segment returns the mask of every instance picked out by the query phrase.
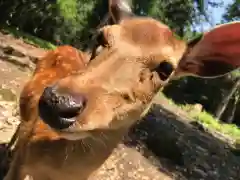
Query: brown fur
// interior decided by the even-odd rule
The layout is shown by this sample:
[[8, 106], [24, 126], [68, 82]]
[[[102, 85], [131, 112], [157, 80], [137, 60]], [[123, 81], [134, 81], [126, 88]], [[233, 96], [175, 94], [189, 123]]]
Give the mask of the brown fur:
[[[160, 22], [150, 18], [129, 16], [130, 12], [124, 10], [120, 4], [126, 1], [114, 0], [110, 0], [110, 13], [113, 19], [116, 24], [103, 27], [99, 32], [103, 34], [104, 41], [98, 45], [102, 47], [102, 51], [97, 54], [89, 64], [87, 68], [83, 68], [84, 65], [75, 59], [70, 62], [71, 66], [65, 66], [71, 59], [71, 53], [64, 54], [64, 61], [60, 61], [56, 64], [57, 57], [51, 54], [41, 61], [44, 65], [38, 64], [34, 75], [22, 92], [20, 105], [22, 122], [16, 154], [10, 170], [7, 176], [4, 180], [22, 180], [28, 175], [35, 180], [85, 180], [94, 175], [94, 173], [105, 161], [119, 142], [124, 134], [126, 134], [130, 126], [140, 118], [143, 111], [151, 101], [160, 88], [164, 86], [173, 75], [169, 74], [167, 80], [161, 79], [161, 74], [166, 74], [165, 70], [160, 67], [162, 63], [167, 62], [175, 69], [179, 68], [178, 64], [186, 49], [186, 45], [183, 41], [176, 39], [168, 27]], [[38, 101], [44, 88], [53, 84], [54, 82], [58, 92], [69, 94], [83, 94], [87, 99], [87, 105], [83, 112], [76, 117], [76, 123], [72, 126], [63, 130], [53, 129], [48, 126], [46, 119], [40, 120], [38, 113]], [[201, 75], [201, 71], [194, 71], [190, 68], [187, 68], [188, 72], [195, 75]], [[52, 61], [55, 67], [51, 68], [46, 64]], [[184, 58], [180, 61], [186, 61], [189, 58]], [[191, 53], [194, 47], [188, 52]], [[72, 74], [75, 71], [79, 72]]]

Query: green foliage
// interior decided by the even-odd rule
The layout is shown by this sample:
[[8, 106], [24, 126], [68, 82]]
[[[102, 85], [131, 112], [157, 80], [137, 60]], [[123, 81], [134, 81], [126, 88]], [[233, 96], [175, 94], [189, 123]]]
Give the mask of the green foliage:
[[[5, 1], [0, 1], [0, 12], [1, 10], [0, 24], [16, 27], [23, 31], [56, 44], [69, 44], [81, 48], [86, 48], [89, 44], [93, 31], [101, 22], [101, 21], [108, 11], [108, 0], [54, 0], [56, 1], [48, 0], [9, 0]], [[187, 39], [195, 34], [191, 32], [191, 27], [194, 23], [199, 15], [206, 14], [204, 8], [205, 4], [201, 1], [193, 0], [170, 0], [172, 1], [164, 0], [140, 0], [142, 1], [133, 0], [133, 7], [136, 14], [141, 15], [148, 15], [161, 20], [168, 25], [181, 37]], [[200, 10], [197, 12], [196, 6]]]
[[209, 18], [210, 14], [207, 10], [206, 6], [216, 7], [220, 5], [220, 3], [216, 3], [211, 1], [193, 0], [150, 0], [152, 1], [144, 0], [138, 1], [134, 0], [133, 3], [135, 9], [135, 13], [139, 15], [148, 15], [156, 18], [162, 21], [171, 27], [177, 34], [185, 39], [189, 39], [196, 35], [196, 32], [193, 31], [192, 28], [202, 23], [203, 20], [209, 22], [211, 18]]
[[196, 34], [192, 34], [192, 36], [190, 36], [186, 39], [188, 39], [188, 43], [190, 43], [200, 38], [202, 38], [203, 34], [204, 33], [194, 33]]
[[[194, 5], [193, 1], [185, 0], [184, 1], [180, 0], [173, 0], [171, 1], [166, 1], [164, 5], [162, 2], [159, 6], [161, 7], [162, 13], [157, 13], [159, 12], [156, 6], [154, 5], [152, 6], [150, 15], [151, 14], [152, 14], [158, 18], [159, 18], [164, 22], [170, 26], [176, 32], [181, 36], [183, 37], [185, 33], [185, 28], [191, 25], [193, 21], [193, 17], [195, 12], [194, 9]], [[158, 1], [158, 3], [160, 2], [162, 1]], [[174, 8], [177, 7], [179, 8]]]
[[56, 47], [56, 46], [49, 42], [44, 40], [31, 35], [27, 33], [24, 33], [16, 29], [7, 27], [3, 27], [3, 29], [1, 31], [11, 34], [17, 38], [22, 38], [26, 43], [34, 45], [41, 48], [48, 49], [55, 49]]
[[227, 6], [226, 11], [224, 15], [223, 16], [223, 21], [227, 21], [227, 22], [231, 21], [240, 20], [240, 1], [238, 0], [234, 0], [232, 4], [228, 5], [228, 8]]
[[69, 1], [63, 0], [57, 0], [57, 5], [59, 6], [60, 14], [63, 17], [67, 20], [75, 21], [76, 20], [78, 15], [77, 4], [77, 0], [67, 0]]
[[231, 74], [233, 77], [234, 78], [239, 78], [240, 76], [240, 69], [239, 69], [232, 71]]
[[10, 0], [6, 1], [2, 1], [1, 6], [0, 4], [1, 16], [0, 21], [2, 25], [7, 25], [16, 27], [23, 31], [30, 33], [37, 36], [41, 37], [45, 34], [47, 39], [52, 40], [50, 37], [54, 32], [54, 26], [56, 26], [57, 19], [56, 17], [57, 11], [56, 6], [55, 6], [47, 1], [41, 0], [33, 0], [29, 1], [23, 0], [15, 1], [17, 0]]
[[81, 47], [82, 43], [81, 42], [84, 38], [81, 33], [88, 23], [87, 17], [91, 14], [96, 2], [97, 1], [75, 0], [59, 0], [55, 1], [45, 0], [9, 0], [7, 1], [0, 1], [0, 8], [1, 14], [0, 21], [1, 25], [16, 27], [20, 30], [49, 41], [55, 44], [69, 44], [73, 45], [77, 47]]

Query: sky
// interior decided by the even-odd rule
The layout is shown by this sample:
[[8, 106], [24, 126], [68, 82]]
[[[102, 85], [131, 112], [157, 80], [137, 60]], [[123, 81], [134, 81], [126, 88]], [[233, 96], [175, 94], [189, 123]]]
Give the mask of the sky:
[[[213, 16], [215, 20], [215, 21], [220, 22], [222, 14], [225, 12], [226, 5], [230, 4], [234, 1], [232, 0], [224, 0], [223, 3], [223, 7], [218, 8], [214, 8], [213, 12]], [[222, 1], [216, 0], [214, 1], [219, 2], [217, 1], [221, 2]]]
[[[223, 6], [222, 7], [214, 8], [208, 7], [208, 9], [211, 13], [212, 11], [213, 17], [212, 15], [214, 25], [218, 23], [220, 23], [222, 15], [224, 14], [226, 6], [229, 4], [230, 4], [234, 1], [232, 0], [211, 0], [214, 2], [223, 2]], [[199, 27], [199, 29], [203, 28], [203, 30], [207, 30], [212, 27], [209, 26], [211, 25], [205, 24], [204, 23], [203, 27]]]

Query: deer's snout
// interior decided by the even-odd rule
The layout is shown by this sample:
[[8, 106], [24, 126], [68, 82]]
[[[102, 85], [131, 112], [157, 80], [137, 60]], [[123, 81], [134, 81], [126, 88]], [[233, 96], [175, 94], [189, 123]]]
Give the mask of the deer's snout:
[[87, 100], [84, 95], [79, 93], [77, 94], [62, 93], [58, 92], [56, 86], [52, 86], [45, 88], [45, 89], [39, 101], [39, 114], [43, 121], [49, 125], [53, 128], [59, 130], [63, 129], [68, 128], [76, 122], [77, 118], [76, 118], [84, 109], [86, 105], [87, 101]]

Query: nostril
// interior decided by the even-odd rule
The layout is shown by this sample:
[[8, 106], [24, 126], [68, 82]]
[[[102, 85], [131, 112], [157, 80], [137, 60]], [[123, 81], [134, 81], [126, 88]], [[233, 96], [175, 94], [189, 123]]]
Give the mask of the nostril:
[[80, 95], [76, 96], [69, 95], [67, 96], [58, 96], [59, 102], [57, 103], [59, 116], [65, 118], [72, 118], [76, 116], [81, 113], [81, 112], [84, 108], [86, 105], [86, 101], [84, 97]]
[[52, 127], [56, 129], [62, 129], [67, 128], [74, 124], [76, 120], [76, 118], [84, 109], [86, 105], [86, 98], [81, 94], [66, 94], [58, 93], [55, 87], [46, 87], [39, 101], [39, 114], [43, 121], [48, 124]]

